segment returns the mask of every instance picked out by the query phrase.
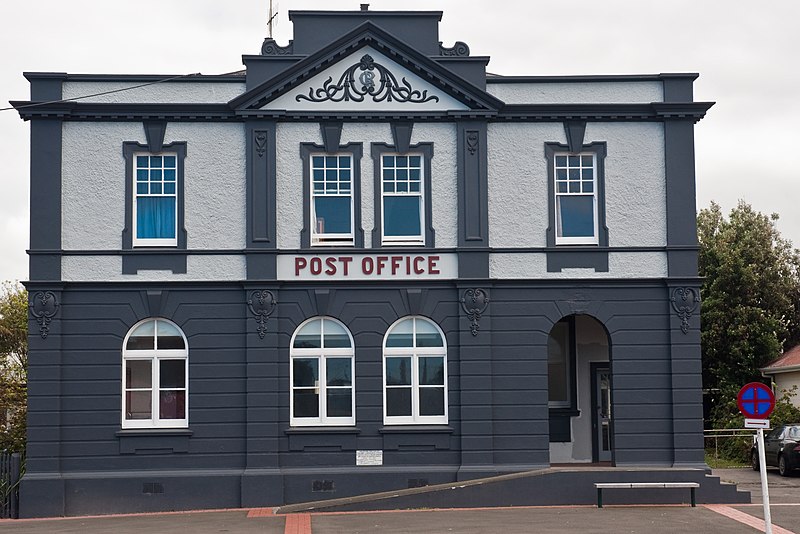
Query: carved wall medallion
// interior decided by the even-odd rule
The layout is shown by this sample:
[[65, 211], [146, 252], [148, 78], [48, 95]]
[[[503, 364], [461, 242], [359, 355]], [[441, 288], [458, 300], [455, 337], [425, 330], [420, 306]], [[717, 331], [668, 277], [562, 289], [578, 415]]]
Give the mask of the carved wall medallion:
[[681, 321], [681, 331], [687, 335], [689, 328], [689, 320], [697, 308], [700, 301], [700, 295], [698, 291], [693, 288], [685, 287], [678, 287], [673, 290], [671, 298], [671, 304]]
[[467, 148], [470, 155], [475, 155], [476, 151], [477, 153], [479, 138], [479, 133], [476, 131], [468, 131], [466, 135]]
[[461, 299], [461, 306], [471, 323], [470, 329], [473, 336], [477, 336], [479, 328], [479, 322], [489, 303], [489, 298], [487, 293], [483, 289], [477, 288], [465, 290]]
[[267, 137], [267, 133], [263, 131], [256, 131], [254, 140], [257, 154], [259, 157], [263, 157], [266, 151]]
[[388, 102], [395, 101], [405, 103], [424, 103], [430, 101], [438, 102], [440, 97], [433, 95], [428, 95], [428, 90], [415, 90], [404, 76], [400, 83], [394, 74], [386, 67], [376, 62], [369, 54], [365, 54], [358, 63], [351, 66], [343, 73], [337, 82], [333, 84], [333, 78], [329, 77], [319, 89], [309, 88], [308, 95], [296, 95], [296, 101], [324, 102], [328, 101], [335, 102], [349, 101], [362, 102], [369, 96], [374, 102]]
[[266, 323], [268, 319], [274, 311], [277, 304], [277, 302], [272, 292], [268, 290], [257, 290], [251, 292], [247, 301], [247, 304], [250, 311], [253, 314], [258, 325], [257, 330], [260, 339], [263, 339], [267, 331]]
[[50, 291], [36, 293], [29, 305], [31, 316], [35, 318], [40, 328], [40, 335], [43, 340], [48, 337], [50, 324], [53, 318], [58, 313], [59, 305], [57, 299], [54, 293]]
[[440, 47], [440, 55], [445, 56], [469, 56], [470, 50], [466, 43], [457, 40], [452, 48], [444, 47], [442, 43], [439, 43]]

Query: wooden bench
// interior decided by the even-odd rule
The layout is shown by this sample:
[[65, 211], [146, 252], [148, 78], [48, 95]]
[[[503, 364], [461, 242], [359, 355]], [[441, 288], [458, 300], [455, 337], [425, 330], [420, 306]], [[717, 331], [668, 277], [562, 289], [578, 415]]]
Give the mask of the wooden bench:
[[696, 507], [695, 491], [701, 484], [694, 482], [634, 482], [630, 483], [595, 483], [594, 485], [597, 491], [597, 508], [603, 508], [602, 489], [638, 489], [657, 488], [661, 489], [668, 488], [689, 488], [691, 491], [691, 506]]

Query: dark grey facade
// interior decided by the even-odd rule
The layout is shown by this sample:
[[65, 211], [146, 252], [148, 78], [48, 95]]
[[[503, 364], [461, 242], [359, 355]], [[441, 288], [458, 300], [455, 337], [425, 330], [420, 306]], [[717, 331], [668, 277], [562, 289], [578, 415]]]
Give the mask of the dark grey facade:
[[[200, 92], [205, 84], [244, 84], [243, 92], [225, 103], [61, 102], [66, 86], [84, 81], [137, 82], [148, 77], [29, 73], [31, 101], [14, 103], [31, 126], [30, 364], [28, 461], [21, 494], [21, 514], [25, 517], [288, 504], [546, 468], [564, 458], [619, 467], [654, 468], [635, 476], [660, 481], [659, 469], [703, 469], [699, 302], [694, 204], [693, 125], [711, 105], [692, 102], [692, 75], [490, 79], [484, 71], [488, 58], [470, 56], [463, 42], [450, 49], [438, 42], [439, 12], [361, 12], [292, 12], [296, 38], [285, 48], [267, 39], [260, 56], [245, 56], [245, 76], [207, 76], [175, 81]], [[110, 159], [129, 162], [137, 149], [158, 153], [179, 145], [188, 162], [198, 152], [196, 139], [169, 137], [170, 128], [239, 128], [242, 133], [243, 245], [231, 247], [193, 246], [189, 193], [200, 195], [189, 168], [181, 169], [177, 247], [136, 247], [131, 240], [133, 174], [115, 177], [125, 202], [116, 247], [65, 245], [78, 224], [61, 218], [78, 217], [64, 188], [71, 162], [68, 124], [97, 124], [97, 131], [119, 123], [143, 129], [140, 141], [122, 137]], [[555, 125], [564, 138], [543, 137], [532, 140], [544, 156], [546, 145], [576, 154], [601, 142], [611, 158], [620, 152], [619, 140], [589, 137], [593, 125], [645, 124], [663, 127], [663, 168], [664, 234], [659, 244], [615, 240], [614, 213], [624, 209], [601, 190], [598, 242], [564, 245], [556, 242], [552, 169], [540, 179], [551, 210], [540, 215], [542, 230], [528, 246], [497, 246], [490, 241], [493, 216], [492, 184], [500, 172], [493, 168], [494, 132], [505, 125]], [[123, 429], [123, 345], [133, 326], [150, 318], [165, 318], [180, 328], [188, 344], [188, 426]], [[314, 317], [333, 317], [351, 332], [354, 350], [354, 425], [292, 425], [291, 342], [299, 326]], [[446, 343], [446, 423], [392, 425], [385, 416], [385, 335], [403, 317], [422, 317], [439, 327]], [[280, 197], [287, 153], [305, 165], [312, 153], [349, 154], [355, 159], [353, 241], [348, 247], [314, 246], [309, 211], [302, 212], [301, 227], [286, 230]], [[323, 102], [316, 110], [298, 95], [295, 110], [270, 107], [281, 97], [312, 86], [315, 76], [366, 47], [388, 58], [414, 83], [424, 79], [432, 95], [458, 109], [414, 107], [412, 92], [351, 110], [328, 106], [336, 91], [316, 93]], [[381, 244], [380, 154], [417, 153], [426, 158], [426, 198], [419, 244]], [[375, 262], [409, 254], [453, 258], [455, 275], [442, 277], [293, 279], [281, 259], [311, 257], [364, 256]], [[621, 103], [507, 103], [486, 88], [510, 84], [650, 84], [664, 95], [661, 101]], [[612, 414], [604, 437], [575, 425], [596, 409], [586, 392], [591, 363], [608, 368]], [[555, 325], [566, 318], [573, 323], [565, 402], [553, 403], [548, 344]], [[242, 277], [219, 268], [217, 277], [193, 276], [193, 266], [227, 257], [244, 265]], [[614, 261], [637, 255], [662, 258], [665, 269], [642, 276]], [[443, 198], [435, 164], [448, 156], [454, 161], [455, 196]], [[342, 139], [357, 125], [389, 125], [387, 139]], [[540, 275], [516, 274], [498, 262], [512, 256], [542, 267]], [[320, 135], [286, 147], [286, 132], [299, 123]], [[437, 224], [437, 205], [454, 205], [456, 232]], [[601, 185], [618, 187], [626, 175], [601, 164]], [[305, 211], [309, 205], [310, 170], [295, 178]], [[599, 343], [581, 338], [580, 324], [593, 324], [606, 338]], [[357, 454], [383, 452], [379, 465], [358, 465]], [[432, 138], [438, 124], [453, 127], [448, 145]], [[106, 277], [92, 265], [113, 265], [117, 271]]]

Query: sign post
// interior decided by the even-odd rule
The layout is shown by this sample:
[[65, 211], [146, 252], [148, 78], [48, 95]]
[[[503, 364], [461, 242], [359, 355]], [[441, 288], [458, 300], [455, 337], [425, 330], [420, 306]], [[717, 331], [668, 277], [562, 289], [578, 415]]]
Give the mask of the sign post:
[[744, 386], [737, 395], [737, 404], [741, 412], [745, 417], [745, 428], [757, 428], [757, 443], [765, 523], [765, 534], [772, 534], [772, 529], [766, 467], [763, 428], [769, 428], [769, 422], [768, 418], [775, 406], [774, 394], [770, 388], [761, 383], [753, 382]]

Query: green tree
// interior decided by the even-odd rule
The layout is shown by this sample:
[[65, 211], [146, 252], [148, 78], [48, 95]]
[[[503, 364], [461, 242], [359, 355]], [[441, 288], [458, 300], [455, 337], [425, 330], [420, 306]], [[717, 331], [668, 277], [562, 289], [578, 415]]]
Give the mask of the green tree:
[[27, 336], [28, 326], [28, 296], [24, 288], [18, 284], [4, 282], [0, 295], [0, 450], [22, 451], [25, 447], [26, 437], [27, 372], [28, 352]]
[[702, 299], [701, 326], [704, 387], [711, 393], [712, 419], [722, 422], [731, 418], [731, 403], [724, 400], [734, 398], [739, 388], [748, 382], [762, 380], [758, 369], [780, 355], [787, 341], [798, 339], [800, 335], [800, 251], [794, 249], [790, 241], [783, 239], [776, 227], [777, 215], [768, 216], [757, 212], [741, 200], [726, 220], [719, 205], [712, 202], [709, 208], [701, 210], [698, 216], [699, 272], [705, 278], [701, 291]]

